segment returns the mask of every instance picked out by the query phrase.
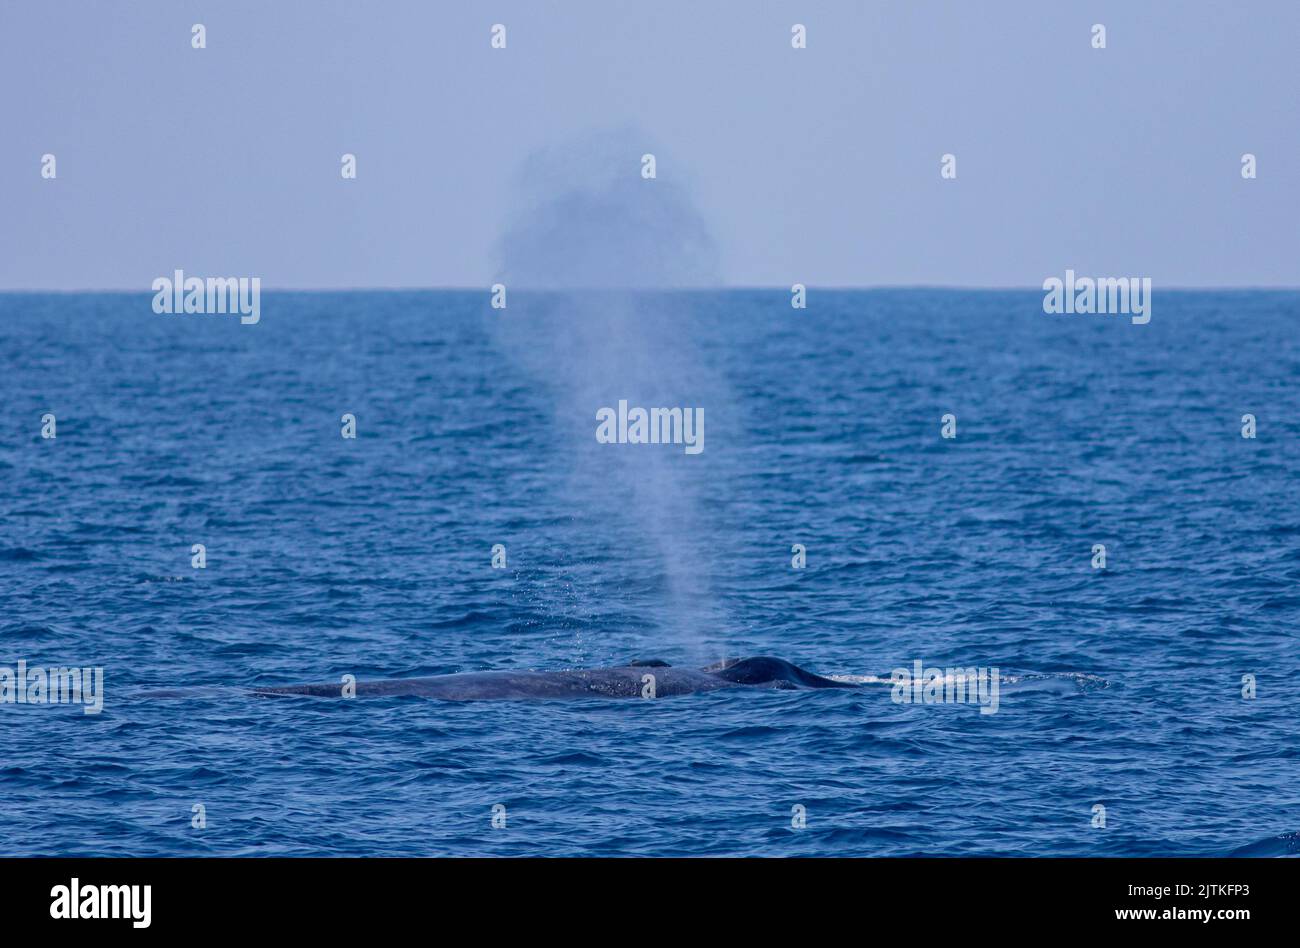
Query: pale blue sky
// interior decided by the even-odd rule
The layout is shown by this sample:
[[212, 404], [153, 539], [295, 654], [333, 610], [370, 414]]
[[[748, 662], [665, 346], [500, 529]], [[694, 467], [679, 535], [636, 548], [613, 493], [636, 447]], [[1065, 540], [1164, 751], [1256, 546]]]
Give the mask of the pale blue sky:
[[[609, 174], [639, 182], [640, 151], [657, 153], [659, 179], [696, 210], [716, 249], [716, 281], [736, 285], [1033, 285], [1062, 272], [1150, 276], [1158, 286], [1300, 285], [1300, 2], [1188, 2], [753, 0], [636, 3], [601, 0], [302, 2], [79, 2], [4, 0], [0, 22], [0, 288], [148, 288], [153, 278], [181, 267], [196, 275], [259, 275], [267, 287], [478, 286], [498, 278], [497, 242], [524, 214], [517, 186], [538, 149], [566, 149], [615, 129]], [[958, 180], [941, 181], [938, 162], [945, 151], [958, 155]], [[491, 50], [488, 30], [495, 21], [508, 26], [508, 49]], [[338, 175], [343, 152], [358, 155], [358, 180]], [[58, 180], [41, 180], [40, 156], [57, 154]], [[1241, 179], [1240, 156], [1258, 155], [1259, 179]], [[190, 49], [190, 26], [207, 25], [208, 49]], [[1090, 48], [1090, 25], [1107, 25], [1108, 49]], [[790, 26], [808, 27], [808, 49], [790, 49]], [[594, 170], [578, 165], [566, 186], [581, 190]]]

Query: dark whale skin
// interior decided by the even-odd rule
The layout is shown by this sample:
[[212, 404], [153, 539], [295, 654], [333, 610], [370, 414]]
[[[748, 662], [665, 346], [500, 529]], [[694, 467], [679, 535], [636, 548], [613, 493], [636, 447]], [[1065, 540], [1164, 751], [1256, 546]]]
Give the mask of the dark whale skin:
[[[644, 677], [653, 675], [655, 698], [736, 688], [794, 689], [851, 688], [855, 686], [820, 677], [779, 658], [758, 657], [739, 660], [725, 660], [703, 669], [677, 668], [655, 660], [607, 668], [550, 671], [498, 671], [463, 673], [420, 678], [362, 681], [355, 684], [356, 697], [411, 695], [446, 700], [614, 698], [641, 698], [646, 696]], [[341, 698], [343, 684], [332, 682], [255, 688], [253, 693], [266, 696], [293, 695]]]

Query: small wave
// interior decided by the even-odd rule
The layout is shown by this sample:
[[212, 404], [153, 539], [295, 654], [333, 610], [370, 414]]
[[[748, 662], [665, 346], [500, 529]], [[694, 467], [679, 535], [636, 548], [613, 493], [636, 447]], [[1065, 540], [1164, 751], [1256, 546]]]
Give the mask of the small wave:
[[36, 551], [21, 547], [0, 549], [0, 561], [17, 562], [32, 562], [41, 558], [41, 555]]
[[542, 758], [537, 763], [547, 765], [576, 766], [608, 766], [611, 762], [601, 756], [586, 752], [579, 751], [558, 754]]
[[1280, 858], [1287, 857], [1300, 857], [1300, 832], [1293, 832], [1272, 837], [1235, 849], [1228, 854], [1232, 857]]
[[[1109, 681], [1099, 676], [1087, 673], [1029, 673], [998, 676], [1001, 684], [1023, 684], [1040, 681], [1060, 680], [1072, 682], [1083, 688], [1103, 688], [1109, 686]], [[822, 676], [835, 681], [853, 684], [880, 684], [893, 685], [893, 678], [888, 675], [829, 674]], [[938, 679], [939, 684], [955, 682], [956, 675], [945, 675]]]
[[[1006, 693], [1049, 692], [1068, 694], [1104, 689], [1111, 685], [1107, 679], [1088, 673], [1024, 673], [1002, 675], [998, 677], [1000, 689]], [[893, 687], [894, 682], [891, 675], [831, 674], [823, 676], [833, 681], [862, 686], [881, 685]], [[952, 686], [956, 684], [956, 675], [946, 674], [935, 680], [938, 687]]]
[[720, 735], [720, 739], [727, 740], [748, 740], [764, 738], [779, 733], [779, 729], [770, 726], [752, 725], [730, 730]]
[[891, 678], [871, 675], [835, 674], [822, 676], [831, 680], [844, 683], [860, 685], [869, 684], [891, 684]]

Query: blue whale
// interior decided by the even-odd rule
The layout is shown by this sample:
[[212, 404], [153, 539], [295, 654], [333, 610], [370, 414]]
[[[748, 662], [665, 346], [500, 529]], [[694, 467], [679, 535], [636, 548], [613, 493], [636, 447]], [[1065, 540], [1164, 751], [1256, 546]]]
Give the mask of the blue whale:
[[[796, 689], [854, 688], [858, 686], [818, 676], [782, 659], [762, 656], [742, 659], [727, 659], [703, 668], [678, 668], [660, 660], [633, 661], [624, 666], [554, 671], [496, 671], [464, 673], [418, 678], [355, 682], [355, 696], [413, 695], [446, 700], [608, 698], [655, 698], [735, 688]], [[266, 696], [298, 695], [341, 698], [344, 685], [332, 682], [274, 687], [255, 687], [254, 694]]]

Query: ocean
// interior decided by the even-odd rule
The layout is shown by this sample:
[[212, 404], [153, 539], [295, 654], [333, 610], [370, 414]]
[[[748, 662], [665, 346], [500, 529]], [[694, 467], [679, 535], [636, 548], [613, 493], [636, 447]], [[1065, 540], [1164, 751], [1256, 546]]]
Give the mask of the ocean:
[[[148, 293], [0, 294], [0, 668], [103, 668], [102, 711], [71, 704], [0, 702], [0, 820], [8, 855], [372, 855], [1153, 856], [1288, 855], [1300, 850], [1300, 648], [1300, 292], [1156, 290], [1149, 325], [1114, 316], [1044, 314], [1041, 291], [811, 289], [806, 310], [792, 309], [789, 290], [518, 293], [494, 310], [488, 291], [264, 292], [257, 325], [228, 316], [156, 315]], [[248, 687], [487, 670], [592, 667], [650, 658], [692, 665], [766, 654], [864, 686], [845, 690], [728, 690], [652, 700], [446, 702], [417, 697], [250, 697]], [[596, 412], [628, 404], [703, 409], [702, 445], [599, 443]], [[995, 714], [975, 703], [902, 702], [884, 677], [913, 666], [994, 668], [1002, 685]]]

